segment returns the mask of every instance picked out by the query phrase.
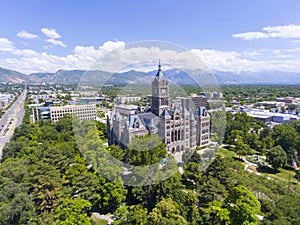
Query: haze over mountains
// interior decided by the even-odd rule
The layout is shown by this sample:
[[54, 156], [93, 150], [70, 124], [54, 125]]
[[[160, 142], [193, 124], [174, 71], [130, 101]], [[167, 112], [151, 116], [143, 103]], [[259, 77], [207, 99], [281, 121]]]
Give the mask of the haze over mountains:
[[[82, 83], [93, 84], [97, 83], [116, 84], [122, 84], [139, 82], [140, 83], [149, 83], [157, 71], [143, 72], [132, 70], [125, 72], [113, 74], [108, 72], [96, 70], [91, 71], [79, 70], [59, 70], [54, 73], [34, 73], [27, 75], [16, 71], [3, 68], [0, 67], [0, 82], [5, 83], [42, 83], [40, 82], [59, 84], [75, 84]], [[300, 84], [300, 73], [273, 71], [249, 72], [244, 72], [238, 73], [218, 71], [212, 71], [216, 79], [221, 85], [238, 84]], [[178, 84], [193, 84], [193, 81], [187, 73], [176, 69], [165, 70], [164, 73], [167, 78]]]

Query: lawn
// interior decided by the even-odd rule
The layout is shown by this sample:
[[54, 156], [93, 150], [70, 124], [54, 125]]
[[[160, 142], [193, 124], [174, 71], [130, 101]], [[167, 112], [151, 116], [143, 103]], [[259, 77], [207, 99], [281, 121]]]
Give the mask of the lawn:
[[93, 214], [90, 219], [91, 219], [91, 223], [94, 225], [107, 225], [107, 221], [105, 220], [103, 220], [96, 218]]
[[[265, 176], [282, 181], [286, 182], [288, 184], [289, 181], [292, 184], [300, 184], [300, 182], [296, 179], [294, 178], [295, 174], [296, 174], [294, 170], [290, 169], [282, 169], [281, 167], [277, 173], [272, 169], [271, 168], [263, 170], [261, 169], [257, 171], [257, 167], [252, 166], [248, 168], [254, 171], [260, 173], [264, 176]], [[225, 148], [221, 148], [218, 150], [218, 154], [225, 158], [229, 157], [230, 158], [234, 158], [236, 157], [236, 153]]]
[[228, 158], [226, 157], [231, 158], [236, 157], [236, 153], [225, 148], [219, 148], [218, 150], [218, 154], [225, 158]]
[[275, 174], [269, 173], [268, 172], [268, 176], [274, 178], [288, 182], [297, 183], [299, 184], [299, 181], [298, 180], [294, 178], [295, 174], [296, 174], [294, 170], [289, 170], [280, 168], [278, 173], [273, 173]]

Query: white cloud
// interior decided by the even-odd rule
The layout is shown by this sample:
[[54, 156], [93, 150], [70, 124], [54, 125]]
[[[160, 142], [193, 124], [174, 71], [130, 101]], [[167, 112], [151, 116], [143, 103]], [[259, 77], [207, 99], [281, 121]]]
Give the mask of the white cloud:
[[246, 40], [264, 39], [269, 38], [269, 37], [266, 33], [260, 32], [245, 32], [247, 33], [243, 33], [233, 34], [232, 37], [234, 38], [238, 38]]
[[[250, 32], [233, 34], [232, 37], [235, 38], [240, 38], [246, 40], [264, 39], [271, 38], [300, 38], [300, 25], [290, 24], [289, 25], [275, 26], [269, 26], [262, 28], [262, 32]], [[292, 41], [295, 42], [299, 42], [297, 39], [296, 41]]]
[[[288, 50], [284, 50], [286, 51], [276, 49], [274, 50], [270, 49], [266, 49], [258, 50], [256, 55], [254, 50], [248, 55], [249, 51], [239, 53], [237, 52], [227, 52], [208, 49], [193, 49], [192, 52], [196, 55], [212, 70], [227, 71], [236, 72], [249, 71], [256, 72], [266, 70], [273, 70], [295, 72], [300, 72], [300, 55], [293, 55], [287, 54]], [[254, 54], [257, 57], [253, 57]]]
[[76, 46], [71, 54], [64, 56], [59, 56], [50, 54], [46, 52], [37, 52], [31, 49], [17, 49], [12, 42], [5, 38], [0, 38], [0, 51], [5, 51], [4, 57], [0, 57], [0, 66], [6, 68], [13, 69], [27, 74], [34, 72], [54, 72], [60, 69], [99, 69], [116, 72], [132, 68], [141, 69], [145, 71], [156, 69], [158, 59], [160, 58], [165, 69], [171, 66], [179, 68], [183, 64], [190, 68], [200, 68], [205, 69], [207, 67], [212, 70], [228, 71], [235, 72], [247, 71], [276, 70], [283, 71], [300, 72], [300, 49], [268, 49], [246, 50], [242, 52], [230, 51], [222, 51], [211, 49], [195, 49], [179, 52], [175, 52], [170, 49], [164, 51], [161, 46], [155, 47], [148, 46], [144, 47], [139, 46], [130, 48], [121, 41], [110, 41], [103, 43], [100, 47], [88, 46]]
[[295, 40], [292, 42], [296, 43], [300, 43], [300, 40]]
[[260, 66], [258, 62], [249, 60], [242, 57], [240, 53], [236, 52], [227, 52], [215, 50], [207, 49], [192, 49], [191, 51], [201, 59], [205, 65], [207, 65], [211, 70], [230, 71], [238, 72], [245, 71], [254, 71]]
[[105, 42], [101, 47], [100, 45], [99, 50], [106, 52], [112, 51], [113, 50], [117, 48], [120, 48], [125, 46], [125, 43], [122, 41], [109, 41]]
[[[179, 47], [167, 43], [161, 42], [156, 42], [139, 42], [119, 47], [114, 51], [110, 52], [103, 57], [94, 64], [93, 63], [92, 69], [99, 69], [107, 71], [115, 72], [119, 72], [134, 68], [143, 71], [149, 71], [157, 68], [157, 63], [160, 58], [162, 63], [166, 67], [170, 68], [171, 67], [186, 70], [196, 69], [207, 70], [206, 66], [196, 57], [192, 54], [190, 50], [182, 49], [181, 48], [179, 52]], [[104, 44], [101, 49], [104, 49], [112, 43], [108, 43]]]
[[[89, 69], [96, 61], [100, 57], [107, 53], [107, 52], [125, 44], [124, 42], [106, 42], [101, 46], [97, 48], [91, 46], [87, 47], [83, 46], [76, 46], [73, 53], [65, 56], [58, 56], [50, 54], [46, 52], [41, 53], [28, 49], [16, 49], [12, 42], [10, 42], [6, 39], [5, 43], [0, 37], [0, 52], [1, 50], [2, 42], [6, 48], [6, 51], [10, 50], [11, 57], [1, 58], [0, 56], [0, 66], [6, 68], [12, 69], [27, 74], [35, 72], [55, 72], [60, 69], [65, 69], [69, 70], [76, 69]], [[8, 42], [12, 44], [11, 48], [8, 49]]]
[[63, 47], [66, 48], [67, 47], [62, 41], [54, 39], [48, 39], [45, 41], [54, 45], [58, 45]]
[[275, 26], [271, 27], [271, 26], [265, 27], [264, 26], [263, 31], [266, 31], [270, 37], [287, 38], [300, 38], [300, 25], [290, 24], [291, 25]]
[[38, 56], [39, 53], [38, 53], [33, 50], [29, 49], [21, 49], [23, 50], [19, 49], [17, 49], [13, 51], [12, 54], [22, 56]]
[[14, 50], [15, 48], [14, 43], [6, 38], [0, 38], [0, 53], [1, 51], [4, 52], [10, 52]]
[[38, 35], [30, 33], [24, 30], [22, 30], [16, 34], [18, 35], [16, 36], [26, 39], [37, 39], [38, 37]]
[[61, 38], [61, 35], [58, 33], [57, 33], [56, 29], [52, 28], [42, 28], [41, 31], [44, 35], [51, 39], [56, 39]]

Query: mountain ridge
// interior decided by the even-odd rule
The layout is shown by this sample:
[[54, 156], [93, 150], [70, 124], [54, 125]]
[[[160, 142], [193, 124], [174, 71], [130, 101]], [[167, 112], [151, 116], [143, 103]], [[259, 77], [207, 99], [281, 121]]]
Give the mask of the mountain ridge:
[[[0, 67], [0, 83], [39, 83], [43, 82], [47, 83], [60, 84], [116, 84], [145, 83], [150, 83], [156, 74], [156, 70], [148, 72], [143, 72], [132, 70], [120, 73], [113, 73], [97, 70], [64, 70], [62, 69], [52, 73], [50, 72], [32, 73], [27, 75], [14, 70], [12, 70]], [[300, 84], [300, 73], [290, 72], [272, 71], [264, 70], [266, 71], [254, 72], [242, 72], [238, 73], [222, 71], [213, 71], [209, 74], [213, 74], [219, 84], [222, 85], [257, 84]], [[175, 83], [183, 85], [194, 84], [196, 83], [186, 72], [176, 69], [168, 69], [170, 70], [163, 71], [166, 78]]]
[[3, 83], [27, 83], [31, 78], [24, 74], [17, 71], [8, 69], [1, 67], [0, 68], [0, 82]]

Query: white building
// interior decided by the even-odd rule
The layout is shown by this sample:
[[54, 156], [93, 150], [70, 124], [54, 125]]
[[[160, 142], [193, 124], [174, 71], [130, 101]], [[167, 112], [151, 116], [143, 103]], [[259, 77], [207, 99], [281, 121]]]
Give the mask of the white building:
[[137, 102], [141, 100], [141, 97], [135, 96], [117, 96], [115, 99], [115, 103], [119, 104], [123, 104], [128, 103]]
[[95, 120], [96, 118], [96, 106], [94, 105], [68, 105], [64, 106], [43, 107], [39, 107], [33, 108], [33, 115], [32, 119], [34, 123], [38, 120], [43, 119], [49, 119], [54, 122], [57, 122], [60, 118], [67, 117], [75, 117], [82, 121], [85, 120]]

